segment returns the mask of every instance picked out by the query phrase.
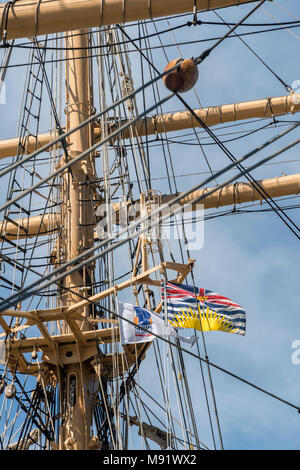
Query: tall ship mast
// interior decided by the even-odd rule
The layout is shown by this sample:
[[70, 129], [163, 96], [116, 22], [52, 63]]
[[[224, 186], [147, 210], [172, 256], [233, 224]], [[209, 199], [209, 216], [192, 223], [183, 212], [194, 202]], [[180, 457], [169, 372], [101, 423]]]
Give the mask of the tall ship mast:
[[[296, 394], [287, 387], [297, 374], [298, 354], [297, 319], [289, 296], [296, 291], [294, 265], [300, 233], [297, 223], [300, 182], [297, 153], [299, 143], [300, 71], [291, 51], [298, 51], [300, 10], [294, 1], [204, 0], [14, 0], [0, 5], [1, 29], [0, 108], [2, 115], [0, 150], [2, 190], [0, 211], [0, 450], [183, 450], [194, 451], [229, 448], [268, 447], [270, 442], [247, 441], [240, 423], [235, 429], [239, 438], [228, 431], [234, 418], [243, 420], [250, 400], [256, 421], [263, 428], [263, 414], [272, 411], [290, 431], [290, 443], [277, 431], [274, 446], [298, 447], [295, 416], [300, 409]], [[274, 62], [276, 46], [288, 51], [280, 63]], [[278, 354], [272, 366], [266, 348], [268, 340], [270, 354]], [[278, 353], [285, 338], [287, 354]]]

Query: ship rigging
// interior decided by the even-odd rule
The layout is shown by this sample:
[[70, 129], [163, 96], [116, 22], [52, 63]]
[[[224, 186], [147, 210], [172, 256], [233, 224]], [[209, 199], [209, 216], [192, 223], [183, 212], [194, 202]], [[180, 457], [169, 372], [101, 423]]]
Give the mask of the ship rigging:
[[[244, 294], [243, 277], [259, 298], [259, 287], [253, 288], [256, 273], [247, 266], [242, 270], [239, 259], [228, 262], [233, 244], [224, 220], [231, 220], [233, 229], [247, 240], [246, 228], [235, 228], [246, 217], [266, 217], [266, 230], [274, 226], [274, 236], [283, 237], [282, 230], [293, 248], [300, 238], [297, 220], [300, 186], [298, 143], [300, 96], [289, 75], [253, 46], [251, 39], [285, 34], [296, 42], [300, 19], [276, 1], [222, 0], [64, 0], [39, 1], [15, 0], [0, 5], [2, 52], [0, 75], [1, 97], [14, 85], [14, 123], [8, 111], [9, 126], [18, 130], [8, 137], [5, 122], [0, 142], [0, 178], [4, 181], [0, 207], [1, 270], [0, 281], [0, 450], [86, 450], [169, 449], [202, 450], [244, 446], [227, 438], [226, 424], [228, 381], [220, 394], [220, 375], [295, 414], [300, 410], [295, 394], [280, 386], [274, 391], [246, 373], [247, 369], [237, 373], [215, 360], [210, 347], [230, 349], [229, 358], [237, 357], [239, 347], [245, 355], [262, 344], [253, 331], [261, 309]], [[274, 96], [253, 96], [253, 90], [263, 89], [262, 83], [242, 92], [230, 82], [239, 69], [233, 51], [239, 47], [257, 69], [274, 84]], [[207, 247], [202, 227], [219, 220], [228, 253], [210, 247], [217, 234], [211, 232]], [[172, 302], [172, 288], [196, 309], [168, 317]], [[244, 334], [244, 309], [239, 306], [247, 304], [246, 317], [250, 322], [250, 341], [245, 352], [241, 339], [229, 333]], [[123, 321], [139, 336], [152, 338], [125, 342]], [[264, 317], [259, 324], [267, 338], [271, 314], [264, 303]], [[131, 319], [122, 316], [123, 304], [142, 314]], [[227, 313], [229, 303], [234, 319], [218, 314], [221, 305]], [[277, 312], [278, 334], [285, 327], [281, 312]], [[250, 68], [238, 75], [250, 86]], [[291, 165], [293, 173], [279, 175], [273, 172]], [[202, 285], [214, 281], [222, 296]], [[235, 347], [224, 342], [223, 335], [236, 338]], [[214, 312], [210, 309], [209, 296], [219, 303]], [[285, 273], [292, 269], [285, 259], [280, 264]], [[289, 286], [283, 300], [289, 314]], [[193, 329], [193, 336], [186, 337], [185, 325]], [[210, 99], [225, 95], [220, 105]], [[154, 319], [161, 328], [162, 334], [153, 329]], [[275, 263], [271, 253], [266, 255], [267, 263]], [[263, 240], [255, 239], [257, 253]], [[270, 273], [270, 285], [277, 285]], [[264, 287], [271, 298], [267, 280]], [[298, 70], [294, 63], [293, 81]]]

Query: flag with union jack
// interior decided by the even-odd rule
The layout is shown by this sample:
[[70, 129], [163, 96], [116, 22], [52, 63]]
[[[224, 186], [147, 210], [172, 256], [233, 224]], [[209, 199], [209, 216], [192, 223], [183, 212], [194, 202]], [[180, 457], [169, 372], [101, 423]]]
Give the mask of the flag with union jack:
[[168, 320], [173, 327], [180, 328], [192, 328], [201, 331], [223, 331], [236, 334], [245, 335], [246, 325], [246, 316], [245, 311], [241, 306], [229, 299], [213, 291], [206, 289], [168, 282], [162, 281], [162, 304], [166, 300]]

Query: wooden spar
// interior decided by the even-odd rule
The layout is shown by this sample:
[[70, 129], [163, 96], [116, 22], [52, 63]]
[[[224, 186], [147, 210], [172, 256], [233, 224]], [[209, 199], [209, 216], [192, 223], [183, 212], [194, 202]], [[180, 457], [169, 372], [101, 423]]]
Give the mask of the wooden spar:
[[[176, 270], [178, 274], [182, 280], [190, 273], [192, 267], [192, 263], [185, 265], [186, 264], [168, 262], [164, 262], [159, 265], [153, 267], [139, 274], [134, 277], [114, 286], [107, 289], [86, 299], [80, 301], [74, 304], [67, 310], [66, 314], [71, 314], [81, 308], [87, 305], [91, 302], [96, 302], [116, 293], [117, 292], [130, 287], [134, 285], [142, 283], [156, 286], [160, 286], [160, 281], [152, 280], [149, 276], [154, 273], [162, 269]], [[177, 282], [175, 278], [175, 280], [169, 282]]]
[[[275, 117], [290, 113], [294, 114], [300, 110], [300, 94], [293, 94], [284, 96], [259, 100], [211, 107], [194, 110], [195, 114], [208, 126], [212, 126], [225, 123], [257, 118], [268, 118]], [[136, 131], [139, 136], [155, 134], [167, 132], [172, 132], [201, 126], [198, 120], [188, 111], [180, 112], [168, 113], [147, 118], [136, 123]], [[122, 133], [123, 138], [129, 138], [129, 128]]]
[[[289, 95], [264, 99], [218, 106], [212, 106], [205, 108], [194, 110], [195, 114], [208, 126], [212, 126], [224, 123], [233, 122], [249, 119], [276, 117], [291, 113], [293, 114], [300, 111], [300, 94]], [[189, 111], [180, 112], [167, 113], [146, 118], [139, 121], [133, 126], [136, 133], [140, 136], [144, 136], [147, 129], [147, 135], [151, 135], [159, 133], [178, 131], [194, 127], [200, 127], [199, 122], [193, 117]], [[13, 138], [0, 141], [0, 159], [16, 155], [18, 150], [19, 138]], [[45, 133], [38, 136], [38, 148], [50, 143], [56, 135], [55, 133]], [[26, 146], [27, 153], [33, 152], [36, 148], [36, 140], [29, 137]], [[95, 139], [101, 139], [101, 128], [95, 123], [94, 132]], [[130, 137], [131, 130], [128, 127], [122, 134], [122, 138], [126, 139]], [[109, 129], [111, 133], [116, 130], [115, 125]], [[124, 125], [125, 121], [121, 121], [120, 125]]]
[[[29, 154], [49, 143], [58, 136], [55, 132], [51, 133], [52, 132], [48, 133], [39, 134], [37, 137], [33, 136], [28, 136], [22, 143], [25, 149], [25, 153]], [[20, 138], [13, 138], [0, 141], [0, 159], [11, 157], [17, 155], [20, 142]]]
[[[223, 206], [259, 201], [263, 199], [261, 195], [254, 187], [253, 183], [238, 182], [237, 183], [228, 185], [212, 194], [199, 202], [203, 204], [205, 209], [216, 208]], [[258, 181], [260, 185], [269, 197], [273, 198], [299, 194], [300, 192], [300, 174], [295, 174], [297, 175], [284, 176]], [[208, 188], [195, 191], [188, 196], [182, 199], [179, 203], [183, 206], [190, 201], [203, 195], [212, 188]], [[162, 196], [162, 202], [165, 202], [165, 198], [170, 196]]]
[[[262, 199], [262, 197], [254, 187], [252, 183], [237, 182], [237, 183], [227, 185], [201, 200], [199, 204], [203, 204], [204, 209], [219, 208], [217, 207], [250, 202], [258, 201]], [[287, 176], [283, 176], [257, 181], [260, 185], [271, 198], [281, 197], [291, 195], [295, 195], [300, 193], [300, 173]], [[208, 188], [200, 189], [181, 199], [180, 204], [182, 206], [209, 192], [212, 188]], [[161, 196], [161, 204], [167, 203], [179, 195], [172, 194]], [[115, 211], [119, 212], [119, 204], [117, 203], [113, 205]], [[190, 206], [190, 210], [196, 210], [197, 208], [193, 206]]]
[[15, 223], [11, 222], [0, 222], [0, 233], [7, 239], [11, 240], [27, 238], [32, 238], [36, 236], [40, 236], [47, 235], [49, 231], [57, 230], [60, 223], [60, 218], [59, 214], [46, 214], [42, 216], [39, 215], [28, 218], [15, 219]]
[[[237, 182], [238, 183], [228, 185], [203, 199], [201, 202], [205, 209], [218, 208], [218, 207], [257, 201], [262, 199], [261, 195], [256, 191], [251, 183]], [[300, 174], [293, 174], [295, 175], [282, 176], [259, 181], [259, 183], [270, 197], [274, 198], [292, 195], [296, 195], [300, 193]], [[28, 236], [33, 236], [37, 234], [36, 226], [39, 227], [40, 216], [29, 218], [28, 229]], [[5, 237], [12, 240], [16, 239], [18, 230], [15, 224], [8, 222], [6, 225], [6, 232]], [[204, 188], [193, 193], [189, 196], [181, 200], [181, 206], [202, 195], [211, 190], [211, 188]], [[162, 203], [166, 203], [175, 197], [175, 195], [164, 195], [162, 198]], [[44, 217], [44, 221], [51, 220], [52, 214]], [[118, 212], [119, 208], [118, 204], [113, 205], [115, 211]], [[52, 219], [51, 226], [53, 230], [55, 227], [55, 220]], [[1, 232], [3, 222], [0, 222], [0, 230]], [[18, 238], [25, 238], [24, 233]], [[60, 223], [59, 218], [57, 218], [57, 224]]]
[[[7, 39], [24, 38], [53, 33], [64, 32], [110, 24], [122, 23], [165, 16], [169, 16], [193, 11], [193, 0], [125, 0], [55, 0], [33, 1], [27, 0], [20, 2], [16, 2], [7, 9], [7, 5], [0, 5], [0, 17], [2, 29], [7, 21]], [[212, 10], [224, 7], [254, 2], [254, 0], [196, 0], [198, 11]]]

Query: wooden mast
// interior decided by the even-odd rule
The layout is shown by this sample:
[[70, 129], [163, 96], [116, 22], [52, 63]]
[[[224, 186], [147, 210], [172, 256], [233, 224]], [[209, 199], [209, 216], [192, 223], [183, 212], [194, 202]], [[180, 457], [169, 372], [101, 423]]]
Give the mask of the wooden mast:
[[[85, 321], [67, 320], [65, 324], [65, 333], [73, 332], [77, 343], [77, 353], [74, 357], [74, 362], [68, 365], [64, 365], [65, 387], [64, 393], [65, 413], [59, 445], [61, 449], [67, 448], [81, 450], [89, 448], [90, 430], [92, 423], [92, 401], [88, 394], [90, 390], [92, 380], [90, 372], [90, 367], [86, 367], [82, 359], [81, 348], [83, 341], [81, 332], [89, 329], [89, 323]], [[92, 154], [88, 156], [72, 166], [70, 170], [63, 173], [62, 196], [63, 203], [62, 212], [63, 235], [60, 241], [63, 248], [64, 256], [63, 261], [70, 261], [94, 244], [93, 211], [89, 186], [89, 181], [95, 178], [92, 161]], [[91, 116], [89, 60], [86, 56], [86, 49], [88, 45], [88, 35], [86, 30], [79, 30], [66, 37], [67, 60], [66, 65], [66, 126], [67, 132]], [[69, 308], [81, 298], [76, 293], [86, 296], [88, 287], [91, 283], [93, 275], [91, 265], [81, 271], [77, 271], [65, 278], [65, 287], [71, 289], [75, 293], [65, 292], [62, 304]], [[73, 159], [91, 146], [91, 137], [90, 126], [86, 126], [80, 130], [73, 132], [68, 142], [68, 158]], [[80, 312], [86, 319], [90, 313], [90, 306], [86, 305]]]

